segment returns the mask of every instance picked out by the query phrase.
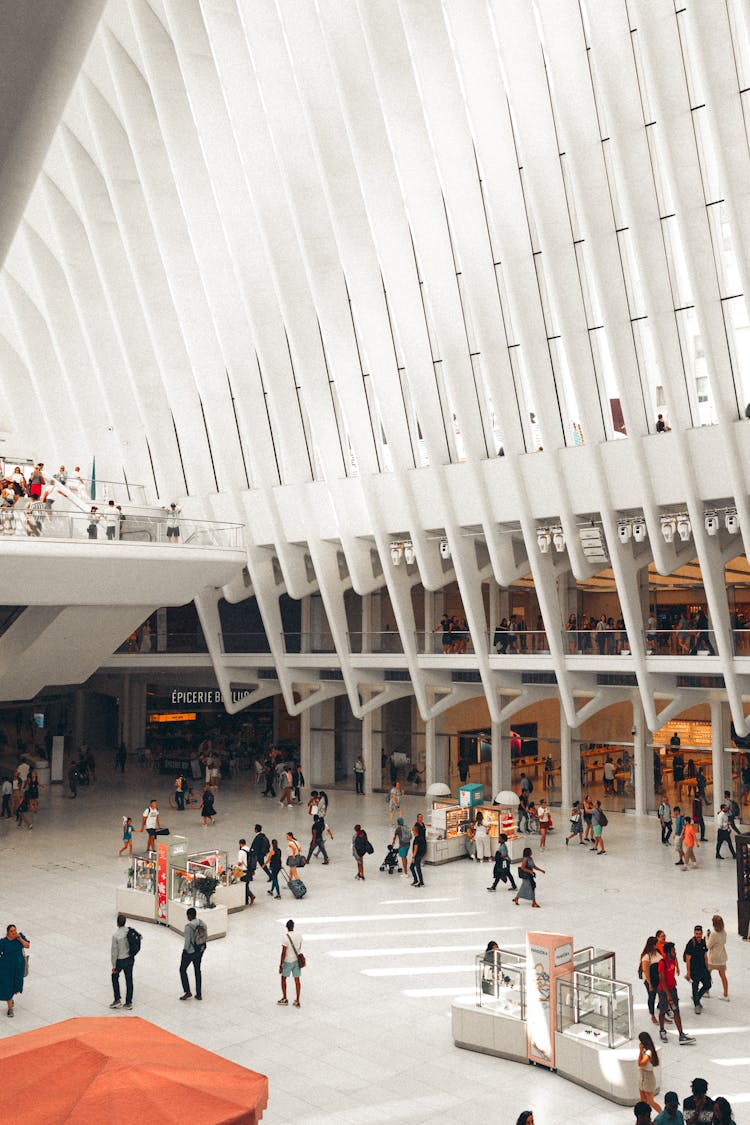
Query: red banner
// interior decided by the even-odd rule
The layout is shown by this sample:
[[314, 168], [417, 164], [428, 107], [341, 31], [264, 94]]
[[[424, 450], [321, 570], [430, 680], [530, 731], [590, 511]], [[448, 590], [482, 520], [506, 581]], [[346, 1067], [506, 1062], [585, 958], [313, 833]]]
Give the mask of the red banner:
[[158, 922], [167, 923], [167, 883], [168, 845], [159, 841], [157, 845], [157, 863], [156, 878], [157, 892], [156, 915]]

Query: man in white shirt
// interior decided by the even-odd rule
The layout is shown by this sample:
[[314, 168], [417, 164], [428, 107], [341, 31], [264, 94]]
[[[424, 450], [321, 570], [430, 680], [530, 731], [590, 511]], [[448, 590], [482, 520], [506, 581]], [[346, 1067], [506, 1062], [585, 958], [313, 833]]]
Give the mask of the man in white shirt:
[[281, 983], [282, 997], [277, 1003], [281, 1006], [288, 1006], [287, 991], [287, 978], [291, 976], [294, 980], [296, 995], [293, 1006], [300, 1008], [301, 976], [301, 968], [299, 960], [303, 942], [302, 937], [294, 934], [294, 923], [291, 919], [286, 922], [286, 934], [282, 944], [279, 968], [279, 972], [281, 976]]
[[9, 778], [5, 777], [2, 783], [1, 796], [2, 794], [2, 806], [0, 814], [3, 818], [11, 818], [11, 807], [12, 783]]
[[245, 885], [245, 905], [252, 905], [255, 900], [255, 896], [250, 889], [251, 867], [251, 854], [244, 837], [239, 840], [239, 848], [236, 861], [235, 866], [243, 871], [242, 881]]
[[736, 858], [736, 854], [732, 843], [728, 811], [728, 805], [722, 804], [716, 819], [717, 835], [715, 855], [717, 859], [724, 859], [720, 852], [725, 841], [728, 845], [732, 858]]
[[107, 540], [114, 541], [117, 537], [117, 532], [119, 528], [119, 520], [120, 514], [115, 505], [113, 500], [110, 500], [103, 514]]
[[143, 832], [145, 828], [148, 833], [147, 847], [146, 850], [149, 851], [155, 849], [155, 842], [157, 831], [161, 829], [160, 821], [160, 817], [156, 799], [152, 799], [142, 815], [142, 822], [141, 827], [136, 831]]

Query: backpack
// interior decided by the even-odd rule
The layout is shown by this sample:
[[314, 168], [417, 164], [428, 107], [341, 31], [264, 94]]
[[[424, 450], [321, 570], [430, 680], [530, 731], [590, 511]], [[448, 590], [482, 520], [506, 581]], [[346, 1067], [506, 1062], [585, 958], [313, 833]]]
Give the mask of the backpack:
[[193, 927], [194, 931], [193, 942], [197, 950], [201, 950], [205, 948], [208, 936], [206, 924], [202, 920], [197, 919]]
[[608, 825], [608, 819], [604, 811], [600, 809], [599, 812], [599, 822], [602, 829]]
[[729, 803], [729, 815], [734, 819], [740, 817], [740, 806], [736, 801], [732, 799]]
[[129, 956], [133, 958], [140, 952], [142, 940], [142, 935], [132, 927], [129, 927], [127, 931], [127, 937], [129, 953]]
[[374, 854], [374, 848], [371, 842], [366, 838], [365, 845], [365, 850], [366, 854]]
[[667, 802], [662, 802], [659, 807], [658, 812], [658, 816], [666, 821], [670, 819], [670, 814], [671, 810]]

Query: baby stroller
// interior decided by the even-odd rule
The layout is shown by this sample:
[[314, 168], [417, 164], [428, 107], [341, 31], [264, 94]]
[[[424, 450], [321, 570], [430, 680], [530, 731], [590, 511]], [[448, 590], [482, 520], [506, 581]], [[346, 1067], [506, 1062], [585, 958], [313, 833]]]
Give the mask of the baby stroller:
[[387, 871], [389, 875], [392, 875], [394, 871], [398, 866], [399, 861], [398, 854], [398, 849], [388, 844], [387, 852], [380, 867], [379, 871]]

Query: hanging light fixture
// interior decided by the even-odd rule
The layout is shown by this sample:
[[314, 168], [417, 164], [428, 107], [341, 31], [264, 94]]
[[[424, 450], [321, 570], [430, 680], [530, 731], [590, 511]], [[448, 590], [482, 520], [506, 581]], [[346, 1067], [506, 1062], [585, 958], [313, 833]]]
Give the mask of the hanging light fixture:
[[674, 517], [661, 517], [661, 532], [666, 543], [672, 543], [674, 539], [675, 529], [676, 526]]
[[627, 521], [620, 521], [618, 524], [618, 537], [622, 543], [626, 543], [631, 539], [632, 531], [631, 524]]
[[391, 561], [394, 566], [400, 565], [402, 557], [402, 544], [393, 541], [390, 546], [390, 553]]
[[739, 517], [735, 509], [727, 510], [725, 517], [725, 526], [727, 531], [731, 534], [736, 534], [739, 530], [740, 523], [739, 522]]
[[691, 537], [692, 529], [690, 520], [688, 516], [686, 514], [678, 516], [676, 523], [677, 533], [682, 542], [687, 542]]
[[632, 527], [633, 539], [637, 542], [644, 542], [647, 537], [647, 527], [645, 521], [642, 519], [637, 519], [633, 521]]
[[565, 538], [563, 530], [561, 526], [556, 526], [551, 529], [552, 541], [556, 551], [561, 554], [565, 549]]
[[451, 558], [451, 552], [450, 545], [447, 538], [441, 538], [439, 546], [440, 554], [441, 558], [447, 560]]
[[415, 561], [415, 552], [413, 544], [411, 541], [406, 541], [403, 546], [405, 560], [408, 565], [412, 565]]
[[537, 534], [537, 540], [539, 549], [542, 554], [548, 554], [551, 540], [550, 532], [546, 529], [540, 529]]

